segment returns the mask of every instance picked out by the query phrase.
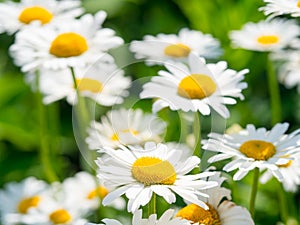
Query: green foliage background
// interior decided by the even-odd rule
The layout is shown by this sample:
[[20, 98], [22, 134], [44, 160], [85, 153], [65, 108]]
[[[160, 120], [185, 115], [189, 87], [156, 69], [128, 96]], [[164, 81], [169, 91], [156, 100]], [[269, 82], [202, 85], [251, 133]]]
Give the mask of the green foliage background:
[[[249, 67], [250, 73], [245, 77], [249, 87], [244, 91], [245, 99], [230, 107], [231, 117], [226, 122], [226, 127], [236, 123], [244, 127], [249, 123], [270, 128], [270, 109], [266, 73], [266, 54], [231, 48], [228, 36], [229, 30], [240, 29], [244, 23], [251, 21], [256, 22], [265, 18], [262, 12], [257, 11], [263, 4], [262, 0], [125, 0], [83, 0], [83, 5], [87, 12], [93, 13], [102, 9], [107, 11], [109, 17], [103, 26], [112, 28], [128, 43], [134, 40], [141, 40], [145, 34], [155, 35], [159, 33], [177, 33], [183, 27], [199, 30], [205, 33], [209, 33], [220, 40], [224, 53], [220, 60], [226, 60], [232, 69], [239, 70]], [[1, 33], [0, 38], [0, 187], [11, 181], [17, 181], [32, 175], [42, 179], [45, 179], [39, 158], [38, 149], [39, 144], [38, 135], [37, 111], [31, 89], [25, 84], [22, 73], [13, 63], [8, 53], [8, 48], [13, 42], [15, 38]], [[72, 108], [64, 100], [49, 106], [51, 133], [51, 145], [58, 147], [59, 152], [53, 152], [56, 156], [54, 164], [62, 180], [67, 177], [82, 169], [81, 158], [74, 139], [71, 120]], [[264, 186], [260, 186], [257, 202], [257, 224], [275, 224], [279, 219], [278, 193], [274, 187], [277, 183], [273, 181]], [[282, 102], [283, 120], [290, 123], [290, 132], [300, 127], [300, 106], [299, 95], [294, 88], [289, 90], [280, 85]], [[247, 207], [250, 193], [251, 174], [241, 182], [235, 183], [228, 178], [229, 185], [234, 187], [233, 192], [234, 201]], [[127, 69], [127, 73], [135, 79], [144, 76], [154, 76], [159, 67], [150, 68], [141, 63]], [[292, 210], [295, 215], [299, 214], [299, 192], [295, 195], [288, 195], [288, 205], [295, 205]], [[176, 140], [176, 125], [170, 124], [167, 137], [171, 140]], [[203, 137], [210, 131], [210, 123], [204, 123]], [[169, 111], [162, 113], [163, 117], [177, 117]], [[142, 105], [146, 110], [150, 110], [147, 104]], [[210, 122], [209, 116], [202, 119]], [[59, 123], [55, 122], [57, 117]]]

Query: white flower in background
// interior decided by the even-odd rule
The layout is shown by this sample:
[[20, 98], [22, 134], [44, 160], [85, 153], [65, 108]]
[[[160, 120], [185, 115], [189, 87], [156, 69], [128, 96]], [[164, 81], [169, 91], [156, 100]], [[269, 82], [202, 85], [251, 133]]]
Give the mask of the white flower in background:
[[83, 13], [83, 9], [80, 6], [82, 1], [76, 0], [66, 0], [62, 1], [52, 0], [22, 0], [18, 3], [10, 1], [4, 3], [0, 3], [0, 33], [7, 32], [9, 35], [25, 27], [33, 21], [37, 21], [42, 24], [45, 24], [58, 22], [58, 23], [66, 19], [74, 18], [81, 15]]
[[292, 88], [296, 86], [297, 86], [297, 90], [299, 94], [300, 92], [300, 51], [298, 50], [294, 50], [290, 51], [281, 51], [277, 53], [272, 54], [272, 58], [276, 61], [278, 60], [280, 66], [278, 71], [279, 77], [279, 81], [283, 84], [284, 84], [286, 88]]
[[207, 206], [197, 197], [202, 196], [207, 196], [201, 191], [216, 186], [216, 182], [205, 181], [200, 179], [213, 175], [213, 172], [205, 172], [194, 175], [186, 175], [192, 170], [197, 167], [200, 162], [199, 157], [193, 156], [186, 158], [182, 158], [182, 150], [178, 149], [168, 149], [167, 145], [147, 142], [143, 149], [136, 149], [132, 147], [127, 148], [123, 146], [117, 150], [108, 147], [104, 148], [99, 151], [107, 154], [102, 157], [97, 159], [97, 164], [99, 168], [98, 176], [105, 186], [117, 188], [105, 197], [102, 202], [104, 206], [108, 204], [123, 194], [129, 199], [127, 209], [129, 212], [133, 212], [141, 206], [147, 205], [152, 197], [153, 193], [164, 198], [170, 204], [176, 202], [176, 197], [175, 193], [184, 199], [207, 209]]
[[[65, 195], [71, 195], [67, 198], [74, 204], [80, 205], [82, 211], [87, 213], [87, 214], [93, 210], [95, 210], [99, 207], [100, 203], [99, 198], [102, 200], [111, 190], [108, 189], [101, 184], [97, 177], [83, 171], [78, 173], [73, 177], [69, 177], [63, 181], [62, 188]], [[119, 210], [124, 210], [126, 204], [124, 199], [119, 198], [110, 205], [111, 206]]]
[[[130, 78], [124, 76], [124, 72], [118, 69], [114, 63], [100, 61], [88, 69], [74, 69], [77, 87], [77, 89], [81, 96], [88, 97], [92, 99], [100, 105], [109, 106], [122, 103], [124, 99], [128, 94], [127, 87], [128, 89], [131, 84]], [[43, 101], [46, 105], [64, 98], [72, 105], [76, 104], [78, 99], [71, 71], [70, 69], [65, 69], [57, 71], [46, 69], [40, 69], [40, 92], [44, 95]]]
[[[174, 210], [170, 209], [166, 211], [165, 211], [159, 219], [157, 219], [157, 215], [155, 214], [150, 215], [150, 217], [146, 219], [147, 218], [142, 218], [142, 210], [138, 210], [133, 213], [133, 216], [132, 223], [129, 224], [136, 225], [190, 225], [189, 221], [182, 219], [177, 218], [173, 218], [174, 212]], [[118, 221], [113, 219], [103, 219], [102, 221], [103, 223], [97, 225], [121, 225], [123, 224]], [[97, 224], [89, 223], [85, 225], [95, 225]]]
[[299, 46], [299, 41], [297, 38], [300, 33], [300, 29], [295, 20], [278, 19], [274, 19], [270, 21], [261, 21], [257, 23], [250, 22], [244, 25], [241, 30], [231, 31], [229, 34], [233, 46], [249, 50], [258, 51], [277, 51], [281, 49], [285, 48], [289, 46]]
[[143, 111], [139, 109], [133, 110], [122, 109], [118, 110], [114, 110], [110, 111], [105, 115], [101, 117], [101, 122], [92, 121], [89, 129], [88, 130], [88, 136], [86, 140], [88, 144], [90, 149], [94, 150], [106, 146], [106, 147], [117, 148], [120, 144], [125, 146], [130, 145], [142, 144], [148, 141], [155, 141], [157, 142], [161, 140], [159, 135], [163, 133], [165, 129], [166, 125], [161, 119], [154, 115], [147, 113], [143, 113]]
[[40, 206], [40, 204], [44, 201], [45, 197], [44, 194], [48, 187], [46, 183], [33, 177], [29, 177], [18, 183], [16, 182], [10, 182], [5, 185], [3, 190], [0, 190], [0, 211], [2, 224], [9, 225], [13, 225], [21, 223], [26, 223], [31, 224], [36, 221], [35, 217], [29, 214], [30, 211]]
[[49, 194], [50, 198], [46, 201], [42, 202], [41, 203], [38, 210], [31, 210], [30, 215], [34, 216], [35, 222], [29, 224], [36, 225], [85, 225], [87, 221], [84, 217], [86, 213], [85, 208], [82, 204], [78, 204], [76, 195], [67, 194], [65, 191], [71, 193], [78, 187], [73, 187], [69, 190], [64, 190], [61, 183], [55, 183], [51, 186], [51, 190]]
[[266, 169], [281, 182], [283, 181], [283, 176], [282, 171], [278, 169], [280, 165], [285, 165], [295, 159], [295, 155], [300, 151], [300, 129], [299, 129], [288, 135], [284, 134], [288, 128], [288, 123], [276, 124], [269, 132], [264, 128], [260, 128], [256, 129], [253, 125], [247, 125], [246, 129], [234, 134], [225, 134], [209, 133], [209, 140], [204, 141], [203, 149], [220, 153], [213, 156], [207, 161], [211, 163], [226, 159], [233, 158], [230, 162], [224, 166], [223, 170], [229, 172], [238, 169], [233, 178], [235, 180], [241, 180], [247, 173], [255, 168], [262, 170]]
[[188, 60], [188, 66], [181, 63], [170, 62], [164, 64], [168, 71], [159, 71], [159, 76], [152, 77], [151, 81], [143, 86], [143, 90], [140, 95], [141, 98], [159, 98], [153, 105], [153, 111], [156, 112], [160, 110], [164, 107], [169, 106], [171, 110], [196, 111], [200, 111], [201, 114], [205, 115], [209, 115], [211, 111], [210, 107], [220, 114], [223, 118], [228, 118], [230, 114], [225, 104], [236, 104], [235, 96], [243, 100], [243, 97], [241, 91], [247, 87], [247, 83], [243, 82], [244, 76], [248, 71], [247, 69], [237, 72], [227, 68], [227, 63], [223, 61], [216, 64], [205, 64], [205, 60], [193, 54], [190, 54]]
[[231, 201], [230, 190], [229, 190], [220, 186], [225, 179], [221, 177], [219, 172], [207, 180], [213, 181], [217, 181], [219, 185], [216, 187], [209, 189], [205, 191], [209, 196], [205, 201], [209, 208], [208, 210], [204, 210], [204, 209], [194, 204], [189, 204], [185, 207], [179, 210], [176, 216], [190, 221], [189, 225], [190, 224], [196, 224], [194, 225], [203, 224], [207, 224], [230, 225], [254, 225], [253, 221], [250, 214], [246, 208], [236, 205]]
[[[300, 154], [292, 155], [295, 157], [293, 160], [289, 160], [286, 164], [280, 165], [278, 165], [278, 169], [282, 175], [283, 177], [282, 182], [284, 189], [288, 192], [293, 192], [295, 193], [297, 191], [300, 184], [300, 169], [299, 171], [300, 165]], [[261, 183], [265, 183], [273, 177], [272, 173], [271, 172], [267, 170], [261, 175], [260, 180]], [[288, 157], [288, 156], [289, 155], [285, 156]]]
[[95, 63], [100, 60], [112, 60], [112, 57], [105, 52], [122, 44], [123, 40], [119, 37], [115, 36], [115, 32], [111, 29], [107, 28], [100, 28], [106, 17], [106, 13], [104, 11], [100, 11], [93, 16], [88, 13], [77, 20], [64, 20], [57, 24], [50, 24], [46, 26], [36, 26], [34, 23], [32, 26], [28, 26], [16, 34], [16, 38], [15, 42], [10, 48], [10, 52], [15, 62], [15, 64], [21, 67], [23, 72], [33, 71], [42, 67], [54, 70], [59, 70], [71, 67], [86, 67]]
[[159, 34], [156, 36], [146, 35], [143, 41], [133, 41], [130, 46], [130, 50], [135, 53], [135, 57], [138, 59], [146, 59], [149, 65], [158, 64], [163, 64], [166, 60], [185, 61], [190, 53], [192, 53], [207, 58], [215, 58], [219, 56], [222, 52], [220, 48], [220, 44], [218, 40], [214, 38], [209, 34], [204, 34], [199, 31], [191, 30], [184, 28], [179, 31], [178, 35], [172, 34]]
[[265, 3], [267, 3], [267, 5], [263, 7], [262, 7], [258, 10], [264, 11], [264, 14], [270, 16], [270, 18], [287, 14], [289, 14], [293, 17], [299, 17], [300, 15], [300, 1], [298, 0], [264, 0]]

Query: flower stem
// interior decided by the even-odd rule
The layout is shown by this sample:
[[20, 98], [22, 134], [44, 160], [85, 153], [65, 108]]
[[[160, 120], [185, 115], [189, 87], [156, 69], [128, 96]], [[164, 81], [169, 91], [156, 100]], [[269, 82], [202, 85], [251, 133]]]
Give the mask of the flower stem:
[[155, 214], [156, 214], [156, 195], [157, 194], [153, 193], [152, 197], [149, 203], [148, 204], [148, 215], [150, 218], [150, 215]]
[[180, 137], [179, 142], [181, 142], [185, 143], [186, 141], [187, 136], [189, 132], [188, 127], [189, 129], [188, 124], [186, 120], [184, 112], [180, 111], [178, 111], [180, 122]]
[[[78, 88], [78, 84], [76, 80], [76, 77], [75, 72], [73, 67], [70, 67], [70, 69], [73, 81], [74, 88], [76, 89], [77, 100], [77, 104], [74, 105], [73, 110], [73, 129], [75, 138], [79, 149], [82, 155], [84, 160], [81, 161], [83, 167], [91, 172], [92, 172], [96, 169], [96, 165], [94, 162], [96, 153], [90, 151], [85, 141], [85, 139], [87, 135], [87, 129], [90, 124], [91, 118], [91, 114], [85, 98], [82, 97]], [[88, 163], [88, 165], [85, 164]]]
[[280, 211], [281, 219], [285, 224], [288, 218], [288, 210], [286, 200], [285, 192], [281, 183], [279, 181], [278, 184], [278, 193], [279, 203], [279, 207]]
[[39, 89], [40, 76], [38, 72], [36, 74], [36, 99], [38, 107], [37, 106], [38, 110], [39, 130], [40, 152], [40, 157], [43, 167], [45, 175], [48, 181], [51, 182], [57, 181], [59, 180], [55, 172], [51, 163], [50, 154], [50, 147], [48, 133], [47, 123], [46, 108], [42, 101], [42, 95]]
[[249, 210], [252, 216], [253, 217], [254, 217], [255, 207], [255, 201], [258, 189], [259, 170], [259, 168], [255, 168], [253, 172], [254, 172], [253, 175], [253, 179], [251, 195], [250, 200]]
[[271, 120], [272, 125], [274, 125], [282, 120], [281, 103], [280, 95], [280, 91], [278, 82], [276, 74], [272, 63], [268, 57], [267, 62], [267, 66], [268, 84], [269, 92], [271, 104], [271, 111], [272, 115]]
[[195, 112], [194, 122], [193, 127], [194, 136], [195, 140], [194, 151], [194, 155], [198, 156], [200, 158], [202, 157], [201, 140], [201, 127], [200, 118], [200, 114], [199, 112]]

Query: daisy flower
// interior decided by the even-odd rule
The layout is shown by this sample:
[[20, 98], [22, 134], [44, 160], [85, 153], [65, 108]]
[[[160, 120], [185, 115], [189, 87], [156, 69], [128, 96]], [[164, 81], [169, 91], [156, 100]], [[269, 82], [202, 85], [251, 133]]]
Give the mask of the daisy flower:
[[209, 180], [214, 180], [218, 182], [218, 186], [214, 188], [209, 189], [205, 192], [210, 196], [206, 201], [206, 203], [210, 209], [206, 210], [194, 204], [189, 204], [183, 208], [178, 211], [176, 216], [190, 221], [189, 224], [207, 224], [230, 225], [255, 225], [247, 209], [243, 207], [237, 205], [231, 201], [230, 190], [227, 189], [220, 186], [225, 179], [220, 177], [220, 173], [216, 173], [214, 176], [209, 178]]
[[[96, 177], [86, 172], [81, 172], [77, 173], [74, 177], [70, 177], [64, 180], [62, 186], [63, 192], [67, 195], [72, 195], [68, 199], [72, 199], [72, 202], [76, 202], [81, 205], [81, 209], [88, 213], [98, 208], [100, 203], [99, 198], [102, 200], [111, 190], [108, 189], [102, 185], [98, 182]], [[115, 200], [114, 202], [115, 204], [110, 205], [117, 209], [122, 210], [125, 208], [125, 200], [121, 198]]]
[[[300, 184], [300, 169], [299, 171], [300, 165], [300, 155], [298, 154], [294, 155], [295, 158], [293, 160], [289, 160], [286, 164], [278, 165], [278, 169], [282, 175], [283, 176], [282, 183], [284, 188], [287, 192], [291, 192], [295, 193], [297, 191]], [[265, 183], [270, 180], [273, 176], [271, 172], [267, 170], [261, 175], [260, 180], [261, 183]]]
[[104, 146], [113, 148], [117, 148], [121, 144], [126, 146], [131, 145], [142, 144], [148, 141], [155, 141], [157, 142], [161, 140], [160, 136], [165, 130], [165, 123], [155, 115], [143, 113], [141, 109], [131, 110], [133, 109], [127, 110], [123, 108], [122, 109], [109, 111], [106, 115], [102, 116], [101, 122], [92, 121], [89, 129], [88, 130], [88, 136], [86, 140], [88, 144], [90, 149], [98, 149]]
[[207, 195], [200, 191], [213, 187], [217, 185], [216, 182], [204, 181], [199, 179], [212, 175], [212, 172], [205, 172], [195, 175], [186, 175], [200, 163], [200, 159], [196, 156], [192, 156], [185, 159], [182, 158], [182, 150], [178, 149], [168, 149], [166, 145], [147, 142], [142, 150], [131, 147], [127, 148], [122, 146], [117, 150], [106, 147], [100, 151], [106, 153], [106, 157], [98, 158], [97, 163], [99, 170], [98, 176], [105, 186], [117, 188], [105, 197], [102, 202], [104, 206], [108, 204], [118, 197], [125, 194], [128, 199], [127, 211], [132, 212], [145, 205], [151, 200], [153, 193], [164, 198], [170, 204], [176, 202], [176, 197], [175, 193], [185, 199], [206, 209], [209, 208], [198, 197]]
[[272, 54], [272, 59], [280, 61], [280, 66], [278, 71], [279, 75], [279, 81], [283, 84], [284, 84], [286, 88], [292, 88], [296, 86], [297, 86], [297, 90], [299, 94], [300, 92], [300, 72], [299, 74], [300, 68], [300, 63], [299, 65], [300, 57], [299, 50], [295, 50], [291, 51], [282, 51], [275, 54]]
[[14, 182], [8, 183], [4, 188], [4, 190], [0, 190], [0, 211], [2, 224], [8, 225], [12, 225], [22, 223], [31, 223], [36, 220], [28, 213], [33, 209], [39, 207], [44, 200], [44, 192], [47, 190], [48, 186], [46, 183], [33, 177], [29, 177], [18, 183]]
[[130, 78], [124, 76], [124, 72], [118, 69], [115, 64], [107, 62], [98, 62], [88, 69], [74, 68], [77, 87], [77, 90], [74, 86], [74, 83], [70, 69], [66, 69], [57, 71], [46, 69], [40, 69], [40, 92], [44, 94], [43, 101], [46, 105], [61, 99], [66, 98], [67, 102], [73, 105], [77, 103], [77, 91], [78, 90], [81, 96], [88, 97], [92, 99], [100, 105], [109, 106], [122, 103], [124, 99], [128, 94], [127, 87], [128, 89], [131, 83]]
[[199, 31], [191, 30], [184, 28], [179, 31], [178, 35], [172, 34], [159, 34], [155, 36], [146, 35], [143, 41], [133, 41], [130, 45], [130, 50], [134, 53], [137, 59], [146, 59], [149, 65], [158, 64], [162, 64], [168, 60], [183, 61], [187, 61], [186, 60], [191, 51], [192, 52], [197, 55], [202, 56], [206, 58], [216, 58], [222, 53], [219, 41], [214, 38], [209, 34], [204, 34]]
[[11, 2], [0, 3], [0, 33], [7, 32], [8, 34], [12, 34], [17, 31], [25, 27], [33, 21], [37, 21], [44, 25], [45, 24], [60, 22], [66, 19], [74, 18], [81, 15], [83, 13], [83, 9], [80, 6], [82, 1], [76, 0], [66, 0], [62, 1], [52, 0], [21, 0], [19, 3]]
[[241, 30], [231, 31], [229, 34], [231, 40], [234, 47], [239, 47], [244, 49], [263, 52], [275, 51], [282, 49], [286, 47], [295, 45], [299, 45], [299, 41], [297, 39], [300, 33], [299, 27], [296, 22], [292, 20], [278, 19], [274, 19], [270, 21], [261, 21], [257, 23], [252, 23], [252, 22], [245, 24]]
[[[190, 224], [187, 220], [183, 220], [178, 218], [173, 218], [174, 212], [174, 210], [170, 209], [166, 211], [165, 211], [161, 217], [157, 221], [157, 215], [155, 214], [149, 215], [151, 216], [147, 219], [143, 219], [142, 216], [142, 210], [138, 210], [134, 212], [132, 221], [131, 225], [190, 225]], [[121, 225], [123, 224], [118, 221], [113, 219], [104, 219], [101, 221], [105, 224], [97, 224], [99, 225]], [[85, 224], [87, 225], [97, 225], [92, 223], [91, 223]]]
[[42, 67], [55, 70], [64, 69], [70, 67], [85, 67], [94, 63], [98, 60], [112, 60], [111, 56], [104, 53], [110, 49], [121, 45], [124, 41], [119, 37], [115, 37], [115, 32], [111, 29], [101, 27], [106, 17], [106, 13], [104, 11], [100, 11], [93, 16], [88, 13], [77, 20], [68, 20], [62, 21], [58, 24], [51, 24], [42, 27], [33, 25], [29, 26], [17, 33], [15, 42], [10, 48], [10, 52], [15, 62], [15, 64], [21, 67], [23, 72], [33, 71]]
[[35, 222], [29, 224], [44, 225], [86, 225], [87, 220], [83, 218], [86, 212], [82, 204], [78, 204], [77, 200], [77, 196], [71, 194], [67, 194], [65, 191], [72, 192], [77, 187], [72, 187], [72, 189], [67, 190], [63, 189], [61, 183], [54, 183], [49, 191], [48, 197], [47, 201], [42, 202], [37, 210], [31, 210], [30, 215], [34, 216]]
[[279, 181], [283, 180], [282, 172], [277, 166], [284, 165], [295, 158], [295, 154], [300, 151], [300, 129], [299, 129], [288, 135], [284, 134], [288, 128], [288, 123], [277, 123], [269, 132], [264, 128], [260, 128], [256, 129], [253, 125], [247, 125], [246, 129], [234, 134], [225, 134], [209, 133], [209, 140], [204, 141], [203, 149], [221, 153], [213, 156], [207, 161], [211, 163], [226, 159], [233, 158], [230, 162], [224, 166], [223, 170], [229, 172], [238, 169], [233, 178], [235, 180], [241, 180], [247, 173], [255, 168], [262, 170], [268, 169]]
[[241, 91], [247, 87], [247, 84], [243, 82], [244, 76], [248, 71], [247, 69], [237, 72], [227, 68], [227, 63], [223, 61], [216, 64], [205, 64], [205, 60], [193, 54], [190, 54], [188, 60], [188, 66], [182, 63], [166, 63], [165, 66], [168, 71], [159, 71], [159, 76], [152, 77], [151, 81], [143, 86], [143, 90], [140, 95], [141, 98], [159, 98], [153, 105], [153, 111], [156, 112], [160, 110], [164, 107], [169, 106], [171, 110], [196, 111], [200, 111], [201, 114], [208, 115], [211, 113], [210, 106], [223, 117], [228, 118], [230, 113], [224, 104], [236, 104], [234, 97], [243, 98]]
[[289, 14], [293, 17], [299, 17], [300, 15], [300, 1], [298, 0], [264, 0], [265, 3], [267, 3], [267, 5], [263, 7], [262, 7], [258, 10], [264, 11], [265, 16], [266, 15], [269, 15], [270, 17], [271, 18], [282, 15]]

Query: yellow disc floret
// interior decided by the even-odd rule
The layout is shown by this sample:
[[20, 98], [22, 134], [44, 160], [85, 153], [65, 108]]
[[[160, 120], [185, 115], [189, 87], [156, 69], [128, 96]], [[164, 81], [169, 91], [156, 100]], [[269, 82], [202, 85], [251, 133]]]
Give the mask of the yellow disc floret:
[[87, 199], [91, 200], [97, 197], [100, 197], [98, 198], [102, 199], [108, 194], [108, 190], [104, 187], [102, 186], [100, 186], [96, 188], [95, 189], [88, 193], [87, 198]]
[[191, 99], [202, 99], [208, 97], [213, 94], [216, 90], [217, 87], [215, 82], [212, 79], [212, 78], [206, 75], [200, 74], [191, 74], [181, 80], [178, 87], [177, 92], [180, 96]]
[[275, 147], [272, 143], [264, 141], [258, 140], [249, 140], [251, 141], [247, 141], [242, 144], [239, 149], [243, 154], [250, 158], [252, 158], [256, 160], [265, 160], [265, 161], [272, 157], [276, 152], [276, 148]]
[[170, 185], [174, 184], [174, 183], [176, 179], [176, 172], [173, 166], [167, 161], [163, 161], [160, 159], [153, 157], [141, 157], [134, 162], [131, 169], [132, 176], [138, 181], [144, 184], [145, 185], [150, 185], [159, 184]]
[[28, 24], [33, 21], [38, 20], [43, 24], [49, 23], [52, 20], [53, 16], [51, 12], [50, 12], [46, 9], [39, 6], [34, 6], [32, 7], [28, 7], [23, 10], [20, 14], [18, 18], [20, 22], [25, 23], [23, 24]]
[[[131, 129], [127, 129], [120, 131], [123, 133], [129, 133], [133, 135], [134, 136], [138, 135], [138, 131], [135, 130], [130, 128]], [[118, 133], [114, 133], [111, 137], [111, 140], [115, 141], [119, 141], [120, 140], [119, 137]]]
[[40, 201], [40, 197], [38, 196], [32, 196], [34, 197], [25, 198], [20, 201], [18, 205], [18, 211], [23, 214], [26, 214], [29, 208], [33, 207], [37, 207]]
[[102, 91], [103, 87], [102, 83], [96, 80], [88, 78], [84, 78], [80, 79], [76, 79], [76, 82], [78, 90], [82, 92], [84, 91], [88, 91], [94, 93], [98, 93]]
[[275, 35], [263, 35], [257, 38], [257, 42], [263, 45], [270, 45], [275, 44], [279, 42], [279, 37]]
[[183, 44], [180, 43], [176, 44], [169, 45], [164, 49], [164, 53], [165, 55], [178, 58], [183, 57], [187, 57], [189, 54], [191, 50], [188, 46], [187, 46]]
[[300, 0], [297, 2], [297, 7], [299, 7], [300, 9]]
[[187, 206], [179, 210], [176, 216], [188, 220], [192, 221], [193, 223], [197, 223], [205, 225], [221, 225], [221, 222], [218, 213], [213, 207], [206, 203], [210, 209], [206, 210], [199, 206], [194, 204], [187, 205]]
[[57, 36], [52, 42], [49, 51], [51, 54], [57, 57], [69, 57], [78, 56], [84, 53], [88, 48], [87, 42], [85, 38], [77, 33], [70, 32], [68, 33], [63, 33]]
[[68, 211], [67, 211], [64, 209], [60, 209], [58, 210], [57, 210], [51, 213], [49, 216], [50, 221], [54, 224], [64, 224], [70, 221], [71, 220], [71, 216]]

